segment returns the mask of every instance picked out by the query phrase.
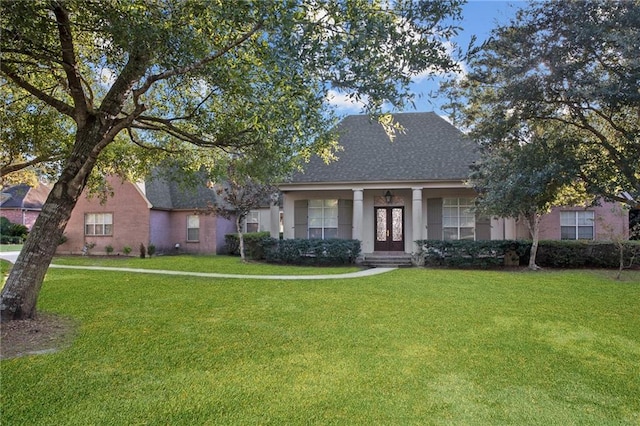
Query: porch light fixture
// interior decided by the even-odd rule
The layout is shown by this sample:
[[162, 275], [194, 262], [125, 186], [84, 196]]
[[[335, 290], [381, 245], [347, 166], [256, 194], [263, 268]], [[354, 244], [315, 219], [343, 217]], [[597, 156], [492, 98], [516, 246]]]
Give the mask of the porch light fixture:
[[387, 203], [391, 203], [392, 199], [392, 195], [390, 191], [388, 190], [387, 190], [384, 196]]

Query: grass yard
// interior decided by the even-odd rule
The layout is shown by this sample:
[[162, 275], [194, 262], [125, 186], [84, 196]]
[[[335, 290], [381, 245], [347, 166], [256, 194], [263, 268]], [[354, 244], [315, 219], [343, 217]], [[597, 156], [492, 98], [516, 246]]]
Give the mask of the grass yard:
[[[640, 423], [640, 272], [626, 272], [624, 283], [612, 280], [613, 272], [568, 271], [532, 273], [406, 269], [362, 279], [311, 281], [279, 281], [150, 276], [143, 274], [51, 269], [40, 298], [41, 310], [72, 317], [79, 325], [74, 345], [58, 353], [1, 361], [2, 423], [7, 425], [234, 424], [443, 424], [636, 425]], [[194, 269], [203, 259], [192, 259]]]
[[0, 252], [20, 251], [22, 249], [22, 245], [8, 244], [0, 244]]
[[54, 258], [53, 263], [61, 265], [118, 267], [129, 268], [181, 271], [232, 274], [255, 275], [295, 275], [338, 274], [358, 271], [360, 268], [353, 266], [327, 267], [306, 267], [270, 264], [251, 262], [243, 263], [238, 256], [199, 256], [180, 255], [176, 256], [158, 256], [142, 259], [138, 257], [114, 256], [61, 256]]

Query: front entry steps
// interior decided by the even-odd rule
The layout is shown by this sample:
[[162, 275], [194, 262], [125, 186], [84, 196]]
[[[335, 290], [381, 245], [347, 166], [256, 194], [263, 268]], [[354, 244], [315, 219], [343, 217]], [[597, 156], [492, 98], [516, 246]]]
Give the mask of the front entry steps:
[[376, 252], [361, 255], [360, 264], [367, 267], [411, 267], [413, 266], [410, 254], [402, 252]]

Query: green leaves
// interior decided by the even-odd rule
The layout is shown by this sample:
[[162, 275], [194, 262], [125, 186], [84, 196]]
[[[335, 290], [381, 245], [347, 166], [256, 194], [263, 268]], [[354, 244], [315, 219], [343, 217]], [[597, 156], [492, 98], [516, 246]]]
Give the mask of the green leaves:
[[[562, 162], [564, 170], [572, 170], [574, 179], [581, 182], [591, 194], [634, 204], [640, 200], [640, 64], [637, 48], [640, 44], [640, 5], [637, 1], [617, 2], [610, 1], [564, 2], [547, 1], [533, 4], [519, 12], [513, 22], [494, 29], [492, 36], [479, 53], [471, 58], [470, 71], [466, 80], [449, 88], [449, 92], [469, 102], [458, 100], [455, 104], [472, 136], [483, 144], [503, 146], [523, 143], [521, 129], [539, 127], [543, 134], [553, 130], [556, 140], [545, 136], [546, 143], [555, 149], [554, 160]], [[635, 202], [620, 196], [623, 191], [632, 194]]]

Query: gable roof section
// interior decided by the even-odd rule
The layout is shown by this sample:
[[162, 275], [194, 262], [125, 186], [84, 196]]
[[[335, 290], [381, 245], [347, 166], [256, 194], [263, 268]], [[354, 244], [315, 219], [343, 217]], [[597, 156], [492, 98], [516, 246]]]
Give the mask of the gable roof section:
[[171, 210], [206, 208], [209, 203], [216, 203], [217, 199], [216, 192], [206, 187], [206, 180], [203, 176], [202, 182], [198, 182], [191, 185], [170, 180], [155, 172], [149, 179], [145, 181], [145, 195], [154, 208], [158, 209]]
[[473, 144], [464, 137], [463, 133], [433, 112], [394, 114], [394, 119], [404, 128], [404, 132], [398, 132], [393, 143], [388, 137], [380, 124], [372, 120], [366, 115], [347, 116], [338, 126], [340, 145], [345, 149], [337, 153], [338, 160], [326, 165], [320, 158], [314, 157], [304, 167], [304, 173], [296, 173], [289, 183], [385, 182], [406, 181], [465, 180], [469, 175], [469, 167], [477, 158]]
[[50, 186], [43, 183], [38, 183], [35, 187], [25, 184], [19, 184], [6, 188], [2, 191], [1, 206], [3, 208], [7, 208], [33, 210], [41, 210], [51, 190]]

